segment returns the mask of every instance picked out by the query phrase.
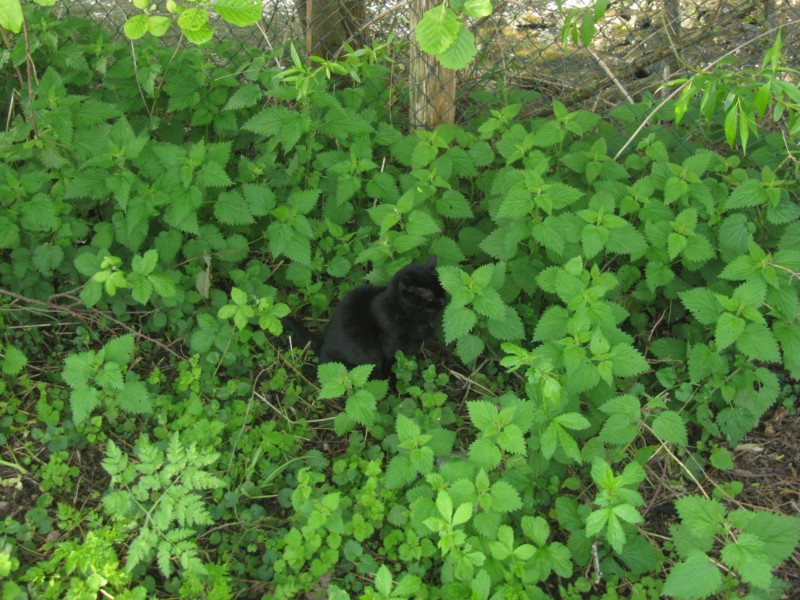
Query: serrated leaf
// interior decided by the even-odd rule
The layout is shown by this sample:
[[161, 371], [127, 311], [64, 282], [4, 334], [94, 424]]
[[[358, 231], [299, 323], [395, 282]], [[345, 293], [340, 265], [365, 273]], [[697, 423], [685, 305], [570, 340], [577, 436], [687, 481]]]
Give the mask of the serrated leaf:
[[471, 331], [475, 325], [477, 318], [474, 311], [466, 307], [450, 303], [445, 309], [443, 316], [443, 323], [446, 343], [450, 343], [455, 340], [465, 335]]
[[654, 420], [652, 424], [653, 433], [662, 441], [684, 446], [688, 445], [688, 439], [686, 425], [680, 415], [672, 411], [665, 411]]
[[776, 338], [767, 326], [761, 323], [751, 322], [746, 325], [741, 333], [736, 340], [736, 346], [746, 357], [756, 360], [766, 362], [780, 362], [781, 357]]
[[745, 208], [758, 206], [762, 204], [766, 199], [765, 191], [760, 180], [752, 179], [748, 179], [738, 185], [729, 196], [725, 206], [726, 209]]
[[239, 191], [235, 190], [225, 191], [220, 193], [214, 205], [214, 213], [217, 220], [221, 223], [228, 225], [245, 225], [253, 223], [254, 219], [250, 212], [249, 206]]
[[614, 376], [621, 377], [630, 377], [647, 371], [650, 367], [643, 355], [629, 344], [615, 344], [611, 350], [612, 362], [612, 369]]
[[91, 413], [100, 403], [100, 394], [98, 390], [88, 385], [79, 385], [71, 390], [70, 397], [70, 405], [72, 410], [73, 420], [76, 424], [83, 423]]
[[252, 83], [243, 85], [233, 93], [224, 106], [223, 111], [238, 110], [255, 106], [261, 99], [263, 94], [260, 85]]
[[724, 563], [737, 571], [744, 581], [755, 587], [765, 590], [769, 588], [772, 579], [771, 568], [773, 567], [768, 560], [763, 541], [751, 533], [740, 533], [734, 541], [729, 541], [722, 549], [720, 554]]
[[713, 292], [705, 288], [696, 288], [691, 290], [680, 292], [679, 296], [686, 307], [699, 322], [704, 325], [709, 325], [717, 323], [721, 310], [722, 310]]
[[688, 600], [697, 600], [708, 597], [721, 591], [723, 581], [721, 572], [704, 553], [698, 550], [692, 550], [686, 560], [675, 564], [667, 577], [662, 591], [662, 595]]
[[376, 414], [376, 401], [373, 395], [365, 390], [359, 390], [347, 399], [346, 404], [346, 412], [353, 420], [362, 425], [367, 426], [371, 426], [374, 422]]
[[728, 312], [725, 312], [719, 316], [715, 330], [715, 337], [719, 350], [723, 350], [733, 344], [740, 337], [746, 326], [746, 322], [742, 319]]
[[127, 334], [119, 337], [114, 338], [106, 343], [103, 348], [103, 354], [104, 360], [116, 363], [123, 366], [128, 365], [133, 358], [134, 344], [134, 339], [132, 334]]
[[515, 511], [522, 507], [522, 502], [519, 494], [517, 490], [507, 482], [501, 480], [492, 484], [491, 488], [492, 506], [492, 510], [503, 513]]
[[467, 402], [468, 413], [474, 426], [485, 433], [493, 434], [499, 430], [496, 422], [498, 418], [498, 409], [492, 402], [482, 400]]
[[152, 403], [146, 385], [143, 381], [133, 379], [125, 382], [124, 388], [117, 394], [117, 398], [122, 408], [128, 412], [138, 414], [148, 414], [152, 412]]
[[15, 346], [10, 344], [0, 345], [0, 349], [3, 355], [0, 364], [3, 374], [11, 376], [15, 376], [19, 375], [27, 364], [28, 360], [25, 354]]
[[488, 437], [480, 437], [470, 445], [469, 452], [470, 460], [479, 467], [487, 471], [491, 471], [499, 465], [502, 459], [502, 451]]
[[198, 184], [212, 188], [216, 188], [227, 187], [231, 185], [232, 181], [225, 170], [223, 166], [215, 162], [206, 162], [198, 172], [196, 178]]

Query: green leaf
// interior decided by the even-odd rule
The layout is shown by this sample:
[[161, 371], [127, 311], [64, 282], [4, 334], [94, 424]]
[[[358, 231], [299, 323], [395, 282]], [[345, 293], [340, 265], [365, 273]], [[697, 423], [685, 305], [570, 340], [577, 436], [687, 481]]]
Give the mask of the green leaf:
[[227, 22], [240, 27], [245, 27], [253, 25], [261, 19], [262, 15], [262, 0], [215, 0], [213, 4], [214, 10]]
[[200, 31], [207, 23], [209, 19], [209, 14], [205, 9], [197, 8], [190, 8], [181, 12], [177, 20], [178, 25], [185, 33], [189, 31]]
[[5, 375], [11, 376], [15, 376], [19, 375], [27, 364], [28, 360], [24, 353], [15, 346], [10, 343], [0, 347], [3, 352], [2, 362], [0, 360], [0, 368]]
[[347, 399], [346, 404], [346, 412], [353, 420], [362, 425], [367, 426], [371, 426], [374, 422], [376, 414], [376, 399], [372, 394], [365, 390], [359, 390]]
[[100, 394], [98, 390], [87, 385], [80, 385], [72, 389], [70, 396], [70, 404], [72, 411], [74, 423], [78, 424], [83, 423], [91, 413], [100, 403]]
[[800, 381], [800, 329], [794, 324], [787, 324], [780, 322], [776, 322], [773, 326], [774, 331], [783, 351], [784, 364], [791, 377]]
[[472, 217], [473, 213], [470, 204], [464, 195], [457, 191], [453, 190], [446, 190], [439, 199], [435, 201], [436, 212], [443, 217], [457, 219], [467, 219]]
[[45, 276], [49, 276], [53, 271], [61, 265], [64, 257], [64, 253], [61, 247], [47, 244], [42, 244], [37, 246], [33, 253], [32, 263], [40, 273]]
[[6, 216], [0, 216], [0, 248], [11, 249], [16, 248], [19, 244], [20, 240], [19, 233], [19, 228], [16, 224], [11, 222]]
[[0, 27], [9, 31], [14, 34], [19, 34], [21, 30], [23, 21], [22, 4], [17, 0], [0, 0]]
[[374, 584], [377, 591], [384, 597], [389, 598], [392, 590], [392, 575], [386, 565], [381, 565], [381, 566], [376, 573]]
[[717, 500], [703, 498], [698, 496], [686, 496], [676, 501], [676, 507], [683, 523], [691, 529], [694, 535], [703, 538], [721, 534], [724, 530], [723, 520], [725, 515], [725, 506]]
[[427, 10], [417, 26], [415, 33], [420, 49], [429, 54], [439, 54], [443, 52], [456, 42], [462, 27], [454, 12], [444, 4]]
[[463, 26], [460, 25], [456, 39], [445, 51], [435, 54], [443, 67], [453, 70], [458, 70], [466, 68], [471, 62], [477, 53], [477, 50], [473, 33]]
[[634, 376], [649, 370], [649, 365], [643, 355], [629, 344], [620, 343], [613, 346], [611, 351], [612, 369], [613, 375], [619, 377], [627, 377]]
[[740, 533], [735, 540], [727, 543], [721, 550], [721, 556], [724, 563], [728, 566], [736, 570], [745, 582], [764, 590], [768, 589], [772, 580], [771, 568], [773, 567], [768, 560], [763, 541], [751, 533]]
[[490, 0], [465, 0], [463, 7], [463, 11], [470, 17], [475, 18], [480, 18], [488, 16], [492, 14], [492, 5]]
[[726, 312], [719, 316], [715, 330], [715, 337], [719, 350], [723, 350], [735, 342], [741, 335], [745, 329], [746, 323], [744, 320], [730, 313]]
[[150, 396], [145, 383], [142, 381], [133, 379], [126, 381], [123, 389], [118, 393], [117, 398], [122, 408], [128, 412], [138, 414], [148, 414], [152, 412], [152, 404]]
[[704, 325], [709, 325], [717, 323], [721, 310], [721, 308], [714, 293], [705, 288], [695, 288], [678, 294], [686, 307], [699, 322]]
[[781, 357], [776, 338], [767, 326], [761, 323], [753, 322], [749, 322], [744, 328], [740, 335], [736, 340], [736, 346], [744, 355], [752, 359], [767, 362], [780, 362]]
[[492, 402], [482, 400], [476, 401], [468, 401], [467, 406], [468, 412], [473, 425], [484, 433], [493, 434], [498, 433], [498, 427], [497, 423], [498, 415], [498, 409]]
[[704, 553], [698, 550], [692, 550], [685, 561], [675, 564], [667, 577], [662, 591], [662, 595], [689, 600], [697, 600], [708, 597], [721, 591], [723, 580], [721, 572]]
[[197, 183], [203, 186], [211, 188], [219, 188], [231, 186], [232, 181], [222, 165], [216, 162], [206, 162], [197, 174]]
[[253, 107], [261, 100], [263, 93], [261, 88], [258, 84], [253, 83], [243, 85], [233, 93], [224, 106], [223, 111], [236, 110]]
[[149, 33], [155, 37], [161, 37], [166, 34], [172, 21], [169, 17], [157, 15], [149, 15], [147, 21], [147, 26]]
[[239, 191], [233, 190], [220, 192], [214, 205], [214, 213], [216, 218], [220, 223], [228, 225], [245, 225], [254, 223], [254, 219], [250, 212], [249, 206]]
[[475, 463], [478, 467], [482, 468], [487, 471], [491, 471], [499, 465], [502, 459], [502, 453], [495, 443], [486, 437], [480, 437], [470, 445], [469, 452], [470, 460]]
[[129, 365], [133, 357], [134, 347], [134, 339], [132, 334], [128, 334], [112, 339], [105, 344], [102, 351], [104, 360], [116, 363], [123, 366]]
[[688, 445], [688, 439], [686, 425], [684, 421], [679, 414], [672, 411], [665, 411], [654, 420], [652, 424], [653, 433], [662, 441], [684, 446]]
[[767, 200], [763, 186], [761, 181], [756, 179], [748, 179], [738, 185], [729, 196], [725, 206], [726, 209], [745, 208], [759, 206]]
[[123, 27], [124, 32], [127, 37], [132, 40], [140, 39], [142, 37], [148, 32], [148, 15], [144, 14], [138, 14], [128, 19], [125, 23]]
[[465, 335], [471, 331], [475, 324], [477, 319], [475, 313], [469, 308], [451, 303], [445, 309], [443, 316], [443, 322], [445, 337], [445, 342], [449, 344], [453, 341]]
[[318, 366], [318, 378], [321, 388], [318, 394], [318, 399], [329, 399], [341, 397], [345, 394], [346, 390], [345, 382], [348, 376], [347, 369], [344, 364], [333, 362], [323, 363]]
[[492, 510], [503, 513], [515, 511], [522, 507], [522, 502], [518, 492], [515, 488], [506, 482], [501, 480], [492, 484], [491, 488], [492, 506]]

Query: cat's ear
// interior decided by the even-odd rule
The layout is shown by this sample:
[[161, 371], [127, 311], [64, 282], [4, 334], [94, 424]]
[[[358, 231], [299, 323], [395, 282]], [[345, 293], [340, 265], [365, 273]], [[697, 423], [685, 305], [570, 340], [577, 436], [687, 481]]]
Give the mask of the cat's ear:
[[431, 269], [436, 267], [437, 261], [437, 257], [436, 255], [432, 255], [424, 264], [424, 266]]

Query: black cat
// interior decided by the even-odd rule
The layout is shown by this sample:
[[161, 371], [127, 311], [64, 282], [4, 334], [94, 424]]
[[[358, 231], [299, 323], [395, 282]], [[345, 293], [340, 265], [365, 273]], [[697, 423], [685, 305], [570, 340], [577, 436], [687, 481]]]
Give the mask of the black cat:
[[384, 379], [390, 376], [395, 353], [399, 349], [409, 356], [417, 353], [425, 340], [433, 336], [438, 316], [447, 301], [435, 269], [437, 258], [433, 256], [423, 264], [413, 263], [404, 267], [393, 276], [387, 286], [362, 285], [349, 292], [336, 307], [328, 325], [321, 337], [311, 333], [299, 322], [289, 317], [282, 320], [284, 326], [292, 334], [295, 345], [304, 346], [309, 343], [321, 362], [341, 362], [349, 368], [362, 364], [375, 364], [372, 377]]

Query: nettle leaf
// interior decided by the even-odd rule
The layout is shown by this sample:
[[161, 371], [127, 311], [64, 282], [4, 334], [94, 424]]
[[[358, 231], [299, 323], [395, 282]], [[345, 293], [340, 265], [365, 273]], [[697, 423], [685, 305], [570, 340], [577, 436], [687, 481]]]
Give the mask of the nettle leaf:
[[485, 347], [485, 344], [481, 338], [472, 334], [467, 334], [457, 339], [456, 350], [457, 354], [465, 364], [470, 364], [475, 361], [478, 356], [482, 353]]
[[769, 588], [773, 578], [771, 570], [774, 565], [770, 564], [767, 555], [764, 542], [756, 535], [751, 533], [740, 533], [735, 540], [727, 543], [722, 549], [720, 554], [724, 563], [737, 571], [744, 581], [758, 588], [765, 590]]
[[365, 390], [359, 390], [347, 399], [345, 409], [347, 413], [353, 420], [362, 425], [367, 426], [371, 426], [374, 422], [376, 414], [376, 399], [372, 394]]
[[263, 93], [261, 87], [257, 84], [252, 83], [243, 85], [233, 93], [224, 106], [223, 111], [236, 110], [253, 107], [261, 100]]
[[665, 411], [654, 420], [652, 424], [653, 433], [662, 441], [676, 444], [682, 446], [688, 445], [688, 439], [686, 425], [684, 421], [678, 413], [671, 411]]
[[497, 481], [491, 485], [492, 510], [503, 513], [515, 511], [522, 507], [522, 502], [518, 491], [511, 485], [504, 481]]
[[250, 211], [250, 207], [240, 192], [236, 190], [231, 190], [220, 193], [214, 205], [214, 212], [215, 216], [220, 223], [228, 225], [245, 225], [253, 223], [255, 221]]
[[630, 345], [621, 343], [613, 346], [611, 351], [612, 361], [612, 371], [614, 376], [621, 377], [628, 377], [640, 374], [650, 369], [647, 361], [641, 353]]
[[715, 338], [719, 349], [722, 350], [728, 347], [738, 340], [745, 328], [746, 324], [745, 320], [736, 316], [731, 313], [726, 312], [719, 316], [715, 330]]
[[487, 437], [480, 437], [470, 445], [469, 452], [470, 461], [474, 463], [479, 467], [487, 471], [491, 471], [499, 465], [502, 459], [502, 452], [496, 444]]
[[12, 344], [6, 344], [0, 347], [3, 356], [0, 362], [0, 367], [4, 375], [15, 376], [22, 372], [28, 361], [26, 355], [18, 348]]
[[477, 318], [474, 311], [466, 307], [450, 303], [445, 309], [443, 316], [443, 324], [445, 336], [445, 342], [449, 344], [453, 341], [469, 333], [475, 325]]
[[726, 209], [745, 208], [759, 206], [770, 199], [760, 180], [752, 179], [748, 179], [738, 185], [733, 191], [728, 198], [725, 207]]
[[457, 191], [453, 190], [446, 190], [441, 197], [434, 202], [437, 213], [443, 217], [457, 219], [467, 219], [472, 218], [473, 214], [472, 209], [469, 202], [464, 195]]
[[506, 305], [504, 314], [502, 319], [489, 319], [487, 323], [487, 329], [492, 336], [501, 341], [510, 341], [522, 339], [525, 335], [525, 331], [523, 323], [519, 315], [515, 309]]
[[698, 496], [686, 496], [676, 501], [676, 507], [683, 523], [689, 527], [696, 536], [703, 537], [709, 537], [723, 533], [724, 529], [723, 521], [725, 514], [725, 506], [717, 500], [703, 498]]
[[72, 411], [73, 419], [76, 424], [83, 423], [91, 413], [100, 403], [100, 392], [95, 388], [88, 385], [79, 385], [71, 390], [70, 397], [70, 404]]
[[225, 170], [224, 166], [216, 162], [211, 161], [203, 164], [197, 173], [196, 178], [197, 183], [205, 187], [216, 188], [228, 187], [233, 183]]
[[662, 595], [689, 600], [705, 598], [721, 591], [723, 582], [722, 574], [707, 555], [698, 550], [692, 550], [686, 560], [674, 565], [665, 582], [662, 591]]
[[102, 352], [104, 360], [116, 363], [120, 365], [128, 365], [133, 358], [134, 346], [134, 341], [133, 334], [127, 334], [108, 341], [103, 347]]
[[134, 378], [125, 382], [124, 388], [116, 395], [121, 407], [128, 412], [138, 414], [148, 414], [152, 412], [152, 402], [148, 391], [145, 382]]
[[691, 290], [680, 292], [679, 296], [686, 307], [699, 322], [704, 325], [709, 325], [717, 323], [722, 309], [718, 302], [714, 293], [705, 288], [696, 288]]
[[736, 346], [744, 355], [752, 359], [767, 362], [780, 362], [781, 357], [776, 338], [767, 326], [761, 323], [751, 322], [746, 325], [740, 335], [736, 340]]
[[498, 431], [497, 421], [499, 413], [497, 408], [493, 403], [483, 400], [477, 401], [467, 401], [467, 407], [470, 419], [475, 427], [485, 433], [493, 434]]

